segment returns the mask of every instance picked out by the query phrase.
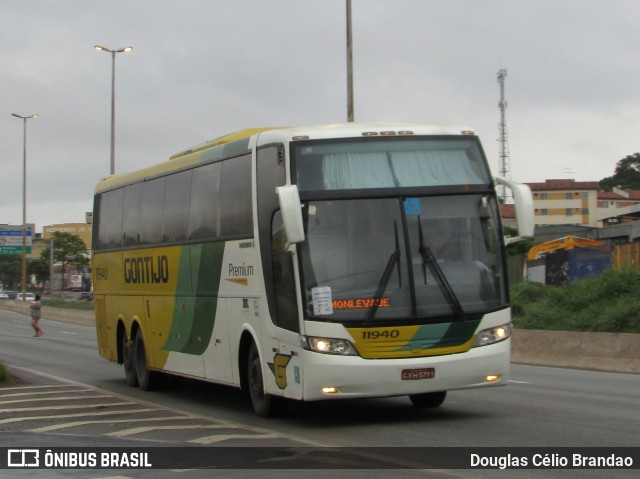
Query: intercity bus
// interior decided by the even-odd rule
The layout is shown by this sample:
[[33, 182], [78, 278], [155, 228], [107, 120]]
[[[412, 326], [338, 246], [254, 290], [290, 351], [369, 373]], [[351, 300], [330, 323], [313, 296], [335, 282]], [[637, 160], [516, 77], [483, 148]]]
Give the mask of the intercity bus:
[[519, 238], [503, 238], [496, 185], [506, 185], [514, 194], [520, 238], [533, 235], [532, 196], [527, 186], [492, 176], [477, 135], [469, 129], [415, 124], [350, 123], [308, 127], [250, 129], [228, 135], [173, 155], [168, 161], [131, 173], [109, 176], [100, 181], [95, 190], [93, 276], [98, 346], [101, 357], [123, 364], [127, 383], [148, 391], [170, 376], [183, 376], [245, 389], [258, 416], [275, 415], [289, 399], [308, 401], [344, 398], [407, 396], [416, 407], [438, 407], [450, 390], [506, 385], [509, 373], [511, 322], [504, 244]]

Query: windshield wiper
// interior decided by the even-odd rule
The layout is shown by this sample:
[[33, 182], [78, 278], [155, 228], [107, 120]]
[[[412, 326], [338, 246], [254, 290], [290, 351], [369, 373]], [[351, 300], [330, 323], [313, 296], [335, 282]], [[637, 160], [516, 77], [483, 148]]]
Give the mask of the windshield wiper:
[[394, 225], [395, 243], [396, 249], [390, 256], [380, 281], [373, 299], [373, 303], [367, 312], [366, 323], [371, 323], [376, 315], [378, 308], [390, 280], [395, 266], [397, 265], [398, 269], [399, 282], [399, 286], [401, 289], [401, 266], [400, 259], [401, 255], [399, 245], [399, 241], [396, 221], [394, 221]]
[[427, 284], [427, 267], [430, 267], [435, 277], [437, 278], [440, 289], [452, 308], [457, 318], [461, 319], [464, 313], [463, 309], [454, 291], [437, 261], [430, 248], [424, 244], [424, 240], [421, 219], [418, 215], [419, 235], [419, 250], [423, 263], [424, 282]]

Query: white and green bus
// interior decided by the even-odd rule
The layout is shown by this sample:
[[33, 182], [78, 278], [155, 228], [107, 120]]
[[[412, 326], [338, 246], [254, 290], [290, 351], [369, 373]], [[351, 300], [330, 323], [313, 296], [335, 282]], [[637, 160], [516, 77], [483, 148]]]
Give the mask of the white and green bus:
[[417, 407], [439, 407], [449, 390], [505, 385], [509, 374], [511, 323], [504, 245], [495, 183], [508, 186], [514, 193], [520, 236], [533, 235], [533, 208], [529, 187], [492, 176], [477, 136], [469, 129], [413, 124], [348, 123], [322, 126], [244, 130], [186, 150], [153, 167], [103, 178], [95, 190], [93, 254], [94, 295], [99, 352], [104, 358], [124, 365], [126, 381], [147, 391], [169, 374], [240, 387], [246, 391], [257, 414], [268, 417], [282, 408], [284, 398], [308, 401], [348, 398], [408, 396]]

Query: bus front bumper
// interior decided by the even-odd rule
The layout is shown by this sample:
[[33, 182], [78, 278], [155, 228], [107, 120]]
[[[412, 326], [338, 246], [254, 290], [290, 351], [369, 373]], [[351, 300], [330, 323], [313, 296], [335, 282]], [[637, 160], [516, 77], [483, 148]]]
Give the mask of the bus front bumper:
[[464, 353], [427, 357], [412, 358], [367, 360], [357, 356], [342, 356], [303, 351], [303, 399], [308, 401], [343, 398], [387, 397], [418, 394], [431, 392], [507, 385], [510, 360], [511, 338], [501, 342], [486, 346], [473, 348]]

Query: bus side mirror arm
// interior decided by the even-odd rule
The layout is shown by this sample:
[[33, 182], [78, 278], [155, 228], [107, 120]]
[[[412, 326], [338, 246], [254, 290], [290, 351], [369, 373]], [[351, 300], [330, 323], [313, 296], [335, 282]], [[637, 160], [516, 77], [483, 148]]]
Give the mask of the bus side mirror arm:
[[495, 182], [508, 188], [512, 191], [515, 203], [517, 227], [518, 227], [519, 236], [515, 237], [505, 237], [504, 241], [506, 245], [530, 238], [534, 237], [534, 214], [533, 199], [530, 188], [525, 184], [518, 183], [503, 177], [494, 177]]
[[296, 185], [286, 185], [284, 186], [276, 187], [276, 193], [278, 197], [284, 227], [287, 238], [286, 250], [288, 251], [290, 246], [296, 244], [303, 242], [305, 238], [304, 228], [302, 214], [302, 207], [298, 190]]

